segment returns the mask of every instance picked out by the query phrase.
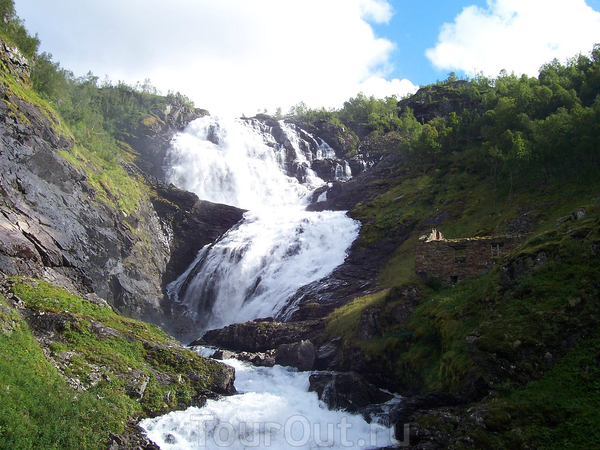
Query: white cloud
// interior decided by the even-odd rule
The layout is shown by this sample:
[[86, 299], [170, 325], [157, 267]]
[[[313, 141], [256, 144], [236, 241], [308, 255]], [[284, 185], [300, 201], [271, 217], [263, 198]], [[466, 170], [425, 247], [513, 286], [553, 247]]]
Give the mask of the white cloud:
[[537, 75], [541, 66], [555, 58], [562, 62], [579, 53], [588, 54], [596, 42], [600, 41], [600, 14], [588, 6], [584, 0], [488, 0], [487, 9], [471, 6], [463, 9], [453, 23], [447, 23], [442, 26], [436, 46], [426, 51], [426, 55], [438, 69], [451, 70], [459, 70], [472, 74], [479, 72], [495, 77], [502, 69], [519, 74]]
[[393, 13], [391, 5], [385, 0], [360, 0], [359, 4], [361, 13], [366, 19], [370, 19], [377, 23], [388, 23], [392, 17]]
[[[274, 0], [170, 0], [108, 0], [100, 1], [62, 0], [40, 2], [36, 0], [16, 0], [16, 10], [31, 31], [39, 31], [43, 49], [50, 51], [63, 66], [81, 75], [91, 70], [102, 79], [106, 73], [113, 81], [122, 80], [131, 84], [149, 78], [156, 87], [165, 93], [169, 90], [179, 91], [193, 99], [197, 106], [218, 113], [253, 114], [266, 106], [272, 113], [279, 105], [284, 111], [301, 101], [312, 107], [337, 107], [360, 91], [360, 85], [371, 77], [388, 75], [391, 54], [395, 47], [391, 41], [375, 37], [370, 22], [387, 23], [394, 12], [387, 0], [305, 0], [301, 2]], [[402, 83], [395, 79], [389, 85], [396, 86]]]
[[402, 79], [404, 80], [394, 79], [390, 81], [380, 77], [371, 77], [360, 84], [359, 88], [362, 93], [367, 96], [373, 96], [376, 98], [382, 98], [395, 96], [399, 99], [408, 94], [414, 94], [419, 88], [419, 86], [415, 86], [410, 80]]

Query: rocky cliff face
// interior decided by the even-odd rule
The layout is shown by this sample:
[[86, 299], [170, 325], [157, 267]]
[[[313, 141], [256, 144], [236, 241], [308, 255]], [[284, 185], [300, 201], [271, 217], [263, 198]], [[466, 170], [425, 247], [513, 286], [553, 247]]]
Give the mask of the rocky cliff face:
[[[236, 208], [202, 202], [193, 194], [181, 191], [145, 174], [133, 164], [122, 164], [126, 175], [139, 185], [141, 195], [134, 210], [126, 211], [114, 205], [119, 203], [110, 191], [98, 192], [98, 185], [91, 185], [85, 165], [76, 165], [66, 157], [73, 153], [74, 139], [64, 132], [52, 112], [17, 95], [11, 84], [16, 80], [24, 90], [30, 89], [27, 62], [18, 53], [3, 46], [1, 53], [5, 80], [0, 86], [0, 169], [0, 271], [8, 275], [24, 275], [42, 278], [81, 294], [94, 292], [126, 315], [146, 320], [169, 327], [170, 306], [164, 296], [164, 286], [189, 264], [198, 250], [218, 237], [241, 218], [242, 211]], [[203, 112], [187, 110], [177, 103], [164, 112], [163, 126], [152, 128], [153, 136], [143, 123], [133, 143], [139, 154], [140, 165], [160, 175], [158, 161], [175, 131]], [[114, 201], [112, 205], [103, 200], [107, 197]]]
[[432, 85], [419, 89], [416, 94], [397, 103], [401, 114], [408, 108], [412, 110], [415, 117], [419, 122], [425, 123], [437, 117], [442, 117], [447, 118], [451, 112], [461, 111], [465, 109], [470, 110], [476, 110], [481, 108], [481, 101], [465, 93], [476, 88], [468, 81], [460, 80], [447, 85]]
[[207, 110], [191, 108], [178, 99], [173, 99], [163, 110], [154, 109], [149, 112], [153, 115], [141, 121], [138, 128], [131, 133], [125, 133], [124, 139], [137, 153], [136, 164], [146, 173], [160, 180], [164, 180], [166, 171], [165, 162], [166, 156], [171, 140], [176, 133], [184, 129], [187, 124], [196, 119], [209, 114]]

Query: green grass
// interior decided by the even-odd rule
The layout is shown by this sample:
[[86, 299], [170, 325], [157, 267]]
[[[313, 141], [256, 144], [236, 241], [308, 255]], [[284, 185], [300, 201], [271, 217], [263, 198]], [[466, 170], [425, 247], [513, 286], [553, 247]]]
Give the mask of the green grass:
[[76, 167], [86, 172], [87, 181], [95, 190], [95, 199], [123, 212], [128, 215], [135, 212], [142, 201], [148, 200], [147, 190], [143, 181], [133, 178], [123, 169], [114, 155], [103, 158], [97, 151], [91, 151], [82, 146], [75, 146], [69, 151], [59, 151], [60, 155]]
[[[575, 222], [569, 221], [557, 227], [555, 218], [551, 230], [531, 237], [510, 254], [506, 254], [488, 275], [464, 280], [452, 286], [431, 284], [427, 287], [413, 276], [415, 233], [403, 244], [382, 272], [381, 284], [385, 286], [415, 284], [421, 290], [415, 310], [404, 324], [395, 324], [391, 318], [396, 301], [386, 301], [386, 291], [359, 298], [329, 315], [326, 331], [330, 337], [342, 336], [347, 345], [362, 348], [371, 364], [387, 375], [388, 382], [397, 389], [413, 394], [439, 390], [458, 391], [474, 363], [465, 346], [466, 338], [471, 334], [479, 336], [477, 343], [479, 350], [505, 358], [514, 365], [517, 376], [509, 382], [521, 383], [523, 379], [535, 379], [545, 352], [559, 347], [565, 333], [595, 326], [600, 316], [600, 306], [597, 300], [600, 293], [600, 265], [598, 247], [600, 240], [600, 207], [586, 206], [589, 218]], [[369, 306], [380, 306], [379, 335], [363, 341], [358, 338], [357, 330], [362, 312]], [[549, 259], [545, 266], [516, 269], [518, 277], [508, 286], [503, 283], [500, 265], [531, 264], [542, 251]], [[553, 211], [564, 215], [573, 209], [557, 202]], [[520, 355], [530, 350], [536, 355], [523, 359]], [[571, 202], [575, 198], [572, 192], [563, 195]], [[482, 222], [470, 225], [475, 229]]]
[[126, 418], [141, 409], [135, 402], [121, 396], [106, 392], [100, 401], [94, 392], [76, 392], [71, 389], [49, 361], [45, 357], [26, 324], [13, 312], [11, 314], [14, 325], [10, 333], [0, 332], [0, 417], [0, 448], [13, 450], [22, 449], [67, 449], [104, 448], [109, 432], [122, 432]]
[[[52, 323], [57, 323], [51, 342], [45, 341], [41, 347], [27, 323], [4, 299], [0, 298], [0, 449], [105, 449], [109, 433], [121, 433], [128, 419], [189, 406], [199, 392], [205, 392], [220, 373], [219, 365], [177, 345], [175, 341], [155, 326], [120, 316], [109, 307], [102, 307], [42, 281], [19, 278], [8, 279], [11, 293], [20, 298], [26, 307], [33, 323], [45, 322], [44, 331]], [[131, 390], [137, 385], [132, 380], [133, 373], [148, 383], [142, 398]], [[76, 391], [67, 384], [67, 379], [77, 379], [86, 391]], [[190, 370], [196, 374], [189, 378]]]
[[12, 290], [17, 295], [31, 308], [37, 311], [48, 311], [48, 312], [73, 314], [82, 319], [93, 319], [120, 332], [129, 334], [139, 339], [145, 339], [160, 343], [176, 344], [175, 340], [162, 331], [159, 327], [122, 316], [117, 314], [108, 306], [103, 307], [72, 294], [63, 289], [57, 288], [46, 282], [42, 281], [22, 279], [16, 278]]
[[576, 449], [596, 447], [600, 441], [600, 374], [600, 333], [596, 332], [592, 337], [583, 340], [548, 373], [541, 380], [530, 383], [526, 389], [518, 390], [505, 397], [500, 403], [505, 410], [509, 411], [514, 424], [518, 424], [533, 443], [541, 449]]
[[[488, 431], [472, 430], [466, 431], [479, 448], [500, 449], [511, 449], [534, 448], [542, 450], [585, 449], [597, 448], [600, 438], [600, 369], [600, 332], [597, 331], [590, 336], [580, 341], [567, 355], [562, 358], [540, 379], [532, 382], [521, 388], [501, 387], [499, 394], [490, 402], [485, 402], [480, 406], [485, 412], [485, 424]], [[429, 424], [437, 428], [442, 428], [440, 423], [430, 419]]]
[[[399, 301], [385, 291], [358, 299], [330, 314], [326, 330], [331, 338], [341, 335], [345, 344], [342, 355], [347, 360], [352, 347], [363, 350], [371, 372], [384, 375], [386, 384], [405, 395], [421, 394], [435, 391], [460, 392], [472, 370], [495, 382], [485, 390], [493, 395], [453, 413], [470, 418], [473, 408], [483, 413], [485, 430], [465, 419], [466, 426], [457, 428], [438, 412], [430, 412], [415, 420], [422, 426], [469, 438], [479, 448], [519, 450], [523, 448], [560, 449], [597, 448], [600, 439], [600, 305], [600, 210], [596, 205], [586, 206], [588, 216], [585, 220], [569, 221], [557, 227], [555, 219], [549, 220], [552, 226], [541, 225], [544, 231], [529, 238], [510, 254], [503, 255], [498, 264], [489, 274], [464, 280], [451, 286], [412, 284], [420, 289], [414, 311], [404, 324], [395, 323], [391, 312]], [[365, 340], [359, 338], [357, 330], [361, 315], [367, 307], [381, 307], [377, 335]], [[519, 266], [514, 279], [503, 279], [501, 267]], [[465, 344], [468, 336], [476, 336], [477, 360]], [[522, 264], [532, 263], [541, 252], [546, 253], [547, 261], [544, 265], [527, 267]], [[564, 215], [574, 210], [557, 203], [553, 212]]]
[[327, 319], [325, 331], [325, 336], [331, 337], [335, 337], [339, 336], [343, 337], [346, 342], [355, 342], [358, 338], [358, 324], [362, 313], [368, 306], [381, 306], [385, 298], [385, 291], [379, 293], [357, 298], [351, 302], [333, 312]]

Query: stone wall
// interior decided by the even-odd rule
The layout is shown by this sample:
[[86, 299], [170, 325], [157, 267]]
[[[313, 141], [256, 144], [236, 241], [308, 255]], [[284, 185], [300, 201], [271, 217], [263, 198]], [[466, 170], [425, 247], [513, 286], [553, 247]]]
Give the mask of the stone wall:
[[445, 283], [454, 282], [469, 277], [487, 273], [493, 265], [493, 258], [503, 253], [512, 251], [526, 237], [521, 235], [503, 236], [456, 239], [421, 240], [416, 246], [415, 261], [415, 270], [418, 275], [424, 277], [440, 277]]

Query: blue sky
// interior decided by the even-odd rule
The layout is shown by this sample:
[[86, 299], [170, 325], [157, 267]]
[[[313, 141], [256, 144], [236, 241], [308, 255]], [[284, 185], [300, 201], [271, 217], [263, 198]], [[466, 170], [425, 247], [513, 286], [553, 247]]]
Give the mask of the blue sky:
[[448, 0], [444, 1], [434, 0], [422, 0], [418, 1], [402, 0], [389, 1], [394, 9], [394, 14], [388, 24], [375, 24], [374, 29], [377, 35], [384, 37], [396, 43], [397, 47], [393, 54], [394, 67], [393, 76], [400, 79], [407, 78], [417, 84], [426, 84], [445, 79], [449, 71], [435, 68], [425, 55], [425, 50], [435, 45], [442, 25], [447, 22], [451, 22], [465, 7], [473, 5], [481, 7], [486, 7], [486, 0]]
[[15, 0], [17, 12], [31, 33], [37, 32], [42, 42], [41, 50], [52, 53], [56, 61], [79, 76], [91, 71], [98, 77], [135, 84], [148, 78], [161, 92], [178, 91], [190, 97], [197, 106], [220, 115], [252, 115], [265, 109], [272, 113], [280, 106], [284, 112], [301, 101], [312, 107], [336, 108], [360, 92], [378, 97], [407, 95], [422, 85], [445, 79], [450, 71], [470, 75], [481, 72], [494, 78], [502, 70], [536, 76], [541, 65], [557, 57], [561, 62], [580, 52], [587, 54], [600, 39], [600, 0], [302, 0], [121, 0]]

